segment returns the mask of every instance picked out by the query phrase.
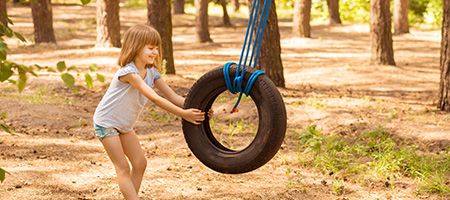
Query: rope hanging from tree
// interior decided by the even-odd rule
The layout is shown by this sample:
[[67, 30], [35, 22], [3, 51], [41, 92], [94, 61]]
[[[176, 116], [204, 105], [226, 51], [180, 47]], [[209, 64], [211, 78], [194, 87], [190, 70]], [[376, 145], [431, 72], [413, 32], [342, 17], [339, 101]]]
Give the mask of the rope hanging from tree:
[[[186, 141], [190, 149], [193, 153], [203, 164], [216, 171], [223, 173], [236, 174], [248, 172], [256, 169], [262, 166], [275, 156], [282, 144], [284, 139], [287, 125], [286, 116], [286, 109], [282, 97], [274, 83], [270, 80], [268, 76], [259, 76], [265, 73], [256, 69], [257, 60], [270, 7], [272, 0], [265, 0], [263, 9], [260, 9], [261, 0], [255, 0], [252, 8], [244, 44], [239, 62], [239, 65], [231, 62], [211, 70], [198, 79], [194, 84], [185, 99], [184, 108], [195, 108], [205, 111], [209, 111], [217, 98], [217, 97], [228, 89], [233, 94], [240, 93], [239, 97], [232, 111], [237, 112], [237, 108], [243, 93], [251, 97], [256, 106], [258, 114], [258, 129], [254, 136], [253, 140], [248, 146], [241, 150], [236, 150], [223, 145], [216, 137], [207, 115], [205, 120], [198, 126], [183, 120], [183, 130]], [[255, 36], [253, 33], [256, 27], [258, 11], [262, 10], [260, 15], [259, 24]], [[249, 66], [255, 65], [252, 68], [245, 68], [250, 57]], [[252, 49], [251, 44], [246, 42], [252, 41], [255, 37]]]
[[233, 62], [229, 62], [225, 64], [223, 70], [226, 84], [229, 91], [234, 94], [240, 93], [237, 101], [231, 112], [231, 113], [238, 112], [237, 106], [238, 106], [242, 97], [242, 93], [248, 96], [251, 88], [254, 82], [259, 75], [265, 74], [265, 72], [261, 70], [258, 70], [252, 74], [247, 83], [244, 90], [242, 90], [242, 86], [244, 74], [245, 69], [248, 58], [250, 52], [250, 48], [253, 47], [251, 53], [249, 62], [249, 66], [251, 66], [254, 59], [254, 64], [253, 68], [256, 68], [257, 61], [264, 32], [272, 0], [265, 0], [264, 3], [261, 16], [259, 19], [259, 23], [258, 28], [255, 35], [255, 39], [252, 46], [250, 41], [253, 39], [253, 35], [256, 22], [257, 21], [258, 11], [262, 0], [257, 0], [257, 3], [253, 3], [253, 4], [248, 24], [245, 38], [239, 62], [235, 77], [232, 82], [229, 76], [229, 68], [231, 64], [237, 64]]

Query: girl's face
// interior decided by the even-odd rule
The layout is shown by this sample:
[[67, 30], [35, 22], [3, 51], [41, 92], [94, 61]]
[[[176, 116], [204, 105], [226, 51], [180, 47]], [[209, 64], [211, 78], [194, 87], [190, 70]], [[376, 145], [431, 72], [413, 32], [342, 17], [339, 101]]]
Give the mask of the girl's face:
[[158, 46], [150, 45], [145, 45], [138, 53], [136, 57], [134, 62], [137, 64], [143, 64], [144, 66], [147, 64], [153, 64], [153, 63], [155, 59], [158, 54]]

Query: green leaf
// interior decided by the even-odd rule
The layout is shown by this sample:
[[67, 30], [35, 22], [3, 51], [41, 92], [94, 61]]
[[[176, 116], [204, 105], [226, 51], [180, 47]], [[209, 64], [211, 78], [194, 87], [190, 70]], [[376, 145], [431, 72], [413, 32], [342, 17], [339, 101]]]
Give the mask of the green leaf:
[[1, 63], [0, 70], [0, 82], [2, 82], [8, 79], [9, 79], [9, 78], [13, 73], [14, 72], [10, 69], [13, 67], [9, 62], [3, 62], [5, 63]]
[[81, 3], [84, 5], [86, 5], [90, 3], [90, 0], [81, 0]]
[[11, 71], [7, 72], [9, 71], [1, 71], [0, 74], [0, 82], [2, 82], [8, 79], [12, 76], [13, 72]]
[[89, 67], [89, 68], [91, 72], [99, 70], [98, 69], [98, 68], [96, 64], [91, 64]]
[[0, 48], [1, 50], [10, 51], [10, 50], [7, 45], [4, 41], [1, 41], [0, 44]]
[[12, 84], [17, 85], [17, 81], [13, 80], [7, 80]]
[[0, 116], [2, 119], [6, 119], [7, 117], [7, 113], [6, 112], [2, 112], [0, 115]]
[[8, 18], [6, 13], [5, 12], [4, 15], [6, 18], [8, 23], [12, 25], [13, 25], [15, 24], [11, 21], [13, 20], [10, 20], [9, 16]]
[[67, 71], [72, 71], [70, 70], [74, 71], [78, 71], [77, 67], [76, 66], [72, 66], [68, 68]]
[[5, 60], [6, 60], [7, 55], [7, 51], [11, 51], [10, 50], [7, 45], [8, 44], [4, 43], [4, 41], [0, 41], [0, 59], [4, 61]]
[[5, 179], [5, 177], [6, 173], [10, 174], [8, 172], [1, 168], [0, 169], [0, 182], [1, 180], [2, 184]]
[[26, 42], [26, 40], [20, 33], [16, 32], [14, 32], [14, 35], [23, 42]]
[[24, 87], [25, 89], [27, 79], [26, 72], [24, 71], [20, 71], [19, 74], [19, 81], [17, 85], [19, 90], [19, 92], [23, 91]]
[[56, 72], [56, 70], [52, 68], [48, 68], [47, 71], [50, 72]]
[[58, 71], [62, 72], [67, 68], [65, 62], [66, 61], [61, 61], [57, 63], [57, 67]]
[[104, 76], [100, 74], [97, 73], [96, 76], [97, 74], [97, 80], [103, 83], [105, 80]]
[[6, 132], [12, 134], [12, 133], [9, 129], [5, 124], [0, 124], [0, 128], [1, 128]]
[[36, 77], [38, 77], [38, 73], [37, 75], [34, 71], [30, 70], [32, 71], [29, 71], [29, 73]]
[[74, 86], [75, 82], [75, 80], [73, 76], [67, 73], [65, 73], [61, 75], [61, 77], [66, 85], [70, 87], [71, 89]]
[[13, 32], [9, 27], [5, 27], [5, 29], [4, 30], [7, 37], [12, 37], [13, 36]]
[[6, 60], [6, 56], [7, 54], [5, 50], [0, 49], [0, 60], [4, 60], [2, 61]]
[[87, 88], [92, 88], [93, 84], [92, 85], [93, 81], [93, 80], [91, 76], [87, 73], [85, 73], [85, 77], [86, 85], [89, 87]]
[[79, 68], [75, 67], [75, 65], [70, 66], [72, 67], [67, 68], [67, 71], [78, 71], [78, 69]]
[[31, 66], [32, 69], [38, 71], [42, 70], [43, 68], [40, 66], [36, 64], [35, 64]]
[[27, 66], [21, 65], [15, 63], [11, 63], [13, 66], [14, 64], [14, 68], [15, 66], [19, 72], [20, 73], [28, 72], [29, 70], [29, 68]]

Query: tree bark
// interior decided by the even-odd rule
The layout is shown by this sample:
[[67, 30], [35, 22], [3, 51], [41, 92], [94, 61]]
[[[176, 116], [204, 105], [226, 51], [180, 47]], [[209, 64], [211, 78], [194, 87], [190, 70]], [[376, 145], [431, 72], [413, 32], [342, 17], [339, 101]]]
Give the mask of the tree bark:
[[219, 0], [221, 5], [223, 9], [223, 26], [227, 27], [231, 27], [232, 26], [230, 18], [227, 11], [227, 0]]
[[208, 17], [208, 8], [209, 0], [195, 0], [196, 16], [196, 29], [197, 41], [201, 43], [212, 42], [213, 42], [210, 36], [209, 30]]
[[329, 24], [331, 25], [338, 24], [342, 24], [340, 17], [339, 8], [339, 0], [327, 0], [328, 11], [329, 15]]
[[311, 0], [295, 0], [294, 8], [293, 27], [293, 35], [297, 37], [307, 37], [307, 38], [311, 37], [311, 29], [310, 25], [311, 13]]
[[120, 0], [97, 0], [97, 32], [96, 47], [121, 47], [120, 29], [120, 25], [119, 6]]
[[[285, 87], [285, 82], [282, 62], [281, 57], [281, 52], [280, 35], [277, 16], [276, 9], [275, 1], [272, 1], [263, 37], [261, 44], [259, 55], [257, 62], [256, 68], [263, 70], [270, 79], [274, 82], [276, 86], [281, 87]], [[253, 4], [253, 0], [248, 0], [248, 5], [251, 10]], [[261, 17], [261, 14], [263, 6], [263, 1], [260, 7], [258, 18]], [[256, 34], [257, 28], [256, 26], [253, 33]]]
[[239, 0], [231, 0], [233, 11], [235, 11], [235, 12], [239, 10], [240, 6]]
[[173, 1], [174, 9], [174, 14], [185, 14], [185, 0], [175, 0]]
[[8, 27], [7, 15], [7, 11], [6, 0], [0, 0], [0, 21], [4, 26]]
[[31, 2], [30, 5], [31, 6], [33, 22], [34, 26], [35, 42], [36, 44], [43, 43], [52, 43], [56, 44], [56, 40], [54, 32], [53, 25], [52, 8], [50, 0], [38, 0], [35, 2]]
[[450, 95], [449, 97], [450, 89], [450, 32], [450, 3], [447, 1], [443, 1], [444, 9], [443, 13], [442, 34], [441, 40], [440, 63], [440, 73], [441, 71], [440, 80], [439, 95], [438, 108], [443, 111], [450, 112]]
[[407, 33], [409, 33], [409, 26], [408, 15], [410, 7], [410, 0], [394, 0], [394, 34], [397, 35]]
[[374, 64], [389, 65], [395, 65], [393, 48], [393, 44], [391, 28], [390, 0], [370, 0], [371, 10], [370, 27], [372, 43], [371, 46], [371, 60]]
[[173, 49], [172, 38], [172, 26], [171, 5], [171, 1], [153, 0], [147, 0], [148, 15], [148, 19], [149, 25], [155, 28], [159, 33], [161, 37], [162, 43], [162, 59], [166, 59], [166, 74], [176, 74], [174, 63]]

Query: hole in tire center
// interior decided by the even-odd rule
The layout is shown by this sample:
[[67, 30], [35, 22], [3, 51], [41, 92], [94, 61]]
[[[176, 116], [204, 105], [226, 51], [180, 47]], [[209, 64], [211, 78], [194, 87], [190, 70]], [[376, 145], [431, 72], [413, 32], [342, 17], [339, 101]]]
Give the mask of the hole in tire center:
[[235, 113], [229, 113], [232, 109], [237, 101], [239, 95], [225, 91], [218, 96], [213, 103], [212, 108], [214, 111], [214, 115], [213, 119], [210, 119], [209, 124], [213, 135], [220, 144], [226, 148], [236, 151], [244, 149], [251, 144], [257, 134], [259, 122], [258, 111], [257, 107], [251, 97], [243, 95], [240, 103], [238, 106], [239, 112]]

